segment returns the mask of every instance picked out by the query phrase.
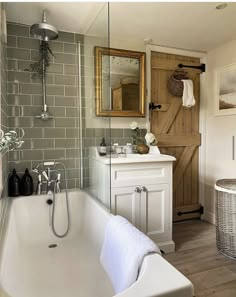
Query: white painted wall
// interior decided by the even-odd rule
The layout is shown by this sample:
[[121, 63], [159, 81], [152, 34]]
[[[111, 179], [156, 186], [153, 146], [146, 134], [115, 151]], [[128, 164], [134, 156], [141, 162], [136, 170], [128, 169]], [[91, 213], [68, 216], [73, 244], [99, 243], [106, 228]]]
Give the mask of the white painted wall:
[[205, 208], [205, 213], [204, 218], [214, 223], [214, 198], [215, 194], [214, 187], [216, 180], [224, 178], [236, 178], [236, 161], [232, 161], [232, 135], [236, 136], [236, 115], [216, 116], [214, 114], [214, 102], [215, 98], [214, 89], [214, 72], [217, 68], [225, 66], [236, 62], [236, 39], [208, 52], [207, 63], [208, 63], [207, 72], [208, 76], [207, 81], [207, 94], [206, 117], [206, 135], [205, 139], [206, 157], [205, 161], [206, 177]]

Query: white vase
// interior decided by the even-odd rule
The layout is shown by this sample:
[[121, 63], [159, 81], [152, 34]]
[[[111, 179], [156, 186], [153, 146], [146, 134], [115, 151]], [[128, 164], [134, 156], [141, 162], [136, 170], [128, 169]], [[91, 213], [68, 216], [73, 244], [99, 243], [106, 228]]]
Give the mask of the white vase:
[[149, 145], [149, 154], [160, 154], [160, 151], [157, 146], [155, 146]]

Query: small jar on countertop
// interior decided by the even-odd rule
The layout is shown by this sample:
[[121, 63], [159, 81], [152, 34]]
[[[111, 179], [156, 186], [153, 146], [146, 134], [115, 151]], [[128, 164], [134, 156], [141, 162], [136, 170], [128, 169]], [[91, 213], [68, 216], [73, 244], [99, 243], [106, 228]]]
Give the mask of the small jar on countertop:
[[132, 144], [131, 143], [127, 143], [126, 146], [126, 153], [128, 154], [132, 154], [133, 153]]

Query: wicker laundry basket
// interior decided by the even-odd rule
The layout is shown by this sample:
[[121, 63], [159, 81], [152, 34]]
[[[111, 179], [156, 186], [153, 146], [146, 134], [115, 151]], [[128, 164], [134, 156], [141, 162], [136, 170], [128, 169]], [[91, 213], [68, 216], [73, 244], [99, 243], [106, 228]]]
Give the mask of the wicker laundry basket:
[[215, 203], [216, 209], [216, 239], [217, 247], [221, 253], [236, 260], [236, 179], [223, 179], [217, 181], [215, 186], [216, 192], [216, 199]]

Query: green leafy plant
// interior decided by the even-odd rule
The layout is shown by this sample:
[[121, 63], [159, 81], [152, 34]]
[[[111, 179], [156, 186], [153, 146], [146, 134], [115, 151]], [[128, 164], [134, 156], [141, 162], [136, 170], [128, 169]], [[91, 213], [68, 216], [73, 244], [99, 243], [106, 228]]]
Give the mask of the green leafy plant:
[[135, 121], [130, 124], [131, 131], [132, 143], [133, 145], [137, 145], [140, 141], [140, 130], [137, 123]]
[[[42, 41], [40, 45], [39, 52], [39, 60], [29, 65], [29, 69], [25, 69], [25, 71], [29, 71], [33, 72], [32, 77], [32, 79], [36, 79], [38, 76], [41, 80], [42, 78], [44, 73], [45, 75], [47, 71], [47, 69], [50, 65], [50, 61], [51, 57], [56, 57], [50, 48], [49, 43], [45, 41]], [[44, 66], [43, 64], [44, 62]]]

